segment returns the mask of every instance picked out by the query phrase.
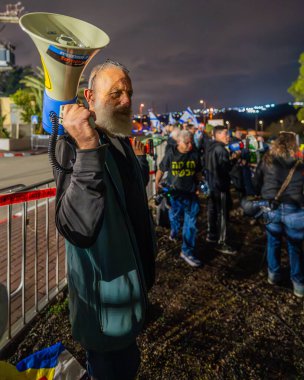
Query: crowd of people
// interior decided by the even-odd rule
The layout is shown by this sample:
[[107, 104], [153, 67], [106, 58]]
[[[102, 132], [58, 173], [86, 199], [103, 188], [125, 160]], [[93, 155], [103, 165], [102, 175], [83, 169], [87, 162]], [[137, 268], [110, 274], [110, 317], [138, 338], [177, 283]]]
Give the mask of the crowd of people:
[[[91, 380], [130, 380], [135, 378], [140, 364], [140, 355], [136, 340], [144, 326], [148, 302], [148, 291], [153, 286], [155, 274], [156, 239], [146, 193], [146, 186], [149, 179], [149, 169], [144, 146], [138, 139], [129, 139], [132, 129], [132, 83], [127, 69], [121, 64], [109, 60], [91, 70], [88, 87], [83, 91], [89, 109], [80, 104], [66, 105], [63, 112], [63, 125], [67, 133], [56, 143], [56, 155], [63, 168], [73, 164], [72, 173], [54, 171], [57, 188], [56, 201], [56, 225], [66, 244], [70, 318], [73, 337], [82, 345], [87, 355], [87, 369]], [[181, 258], [194, 268], [203, 264], [196, 254], [197, 238], [197, 218], [200, 212], [199, 188], [208, 188], [208, 231], [206, 239], [220, 252], [232, 255], [236, 254], [236, 250], [228, 245], [227, 226], [231, 204], [230, 188], [233, 183], [240, 196], [259, 194], [269, 203], [268, 211], [263, 213], [267, 219], [268, 281], [276, 285], [281, 279], [280, 257], [282, 237], [286, 234], [291, 270], [291, 276], [295, 295], [304, 297], [303, 238], [304, 225], [303, 164], [297, 160], [297, 143], [294, 134], [283, 133], [269, 148], [249, 132], [246, 139], [238, 129], [232, 141], [225, 126], [215, 126], [209, 137], [204, 131], [186, 123], [181, 127], [167, 126], [168, 141], [166, 151], [156, 174], [156, 190], [161, 193], [165, 180], [171, 190], [169, 218], [171, 227], [169, 239], [178, 240], [182, 223], [182, 237]], [[252, 179], [252, 169], [257, 166], [255, 175]], [[92, 116], [96, 127], [92, 128]]]
[[[292, 132], [281, 132], [278, 138], [271, 142], [266, 143], [263, 137], [257, 135], [255, 130], [246, 131], [241, 128], [236, 128], [232, 135], [226, 126], [214, 126], [211, 134], [207, 134], [203, 130], [185, 122], [182, 126], [166, 126], [165, 131], [168, 136], [166, 151], [156, 174], [156, 191], [161, 193], [165, 178], [165, 185], [171, 187], [170, 198], [164, 198], [168, 204], [171, 230], [169, 240], [178, 240], [182, 220], [183, 222], [182, 233], [181, 258], [193, 267], [200, 267], [203, 263], [196, 253], [197, 241], [197, 219], [200, 212], [199, 203], [199, 194], [202, 184], [208, 188], [207, 215], [208, 227], [205, 239], [209, 244], [213, 244], [216, 250], [225, 254], [236, 255], [238, 251], [227, 242], [232, 241], [228, 234], [229, 211], [232, 209], [231, 188], [235, 188], [237, 197], [241, 200], [246, 199], [246, 205], [258, 204], [253, 215], [259, 215], [266, 225], [267, 243], [268, 283], [277, 285], [282, 280], [281, 261], [281, 253], [282, 241], [285, 236], [290, 262], [290, 274], [295, 296], [304, 297], [304, 255], [303, 251], [304, 229], [304, 197], [303, 193], [304, 177], [304, 166], [302, 161], [298, 159], [299, 147], [296, 134]], [[265, 203], [257, 201], [261, 197]]]

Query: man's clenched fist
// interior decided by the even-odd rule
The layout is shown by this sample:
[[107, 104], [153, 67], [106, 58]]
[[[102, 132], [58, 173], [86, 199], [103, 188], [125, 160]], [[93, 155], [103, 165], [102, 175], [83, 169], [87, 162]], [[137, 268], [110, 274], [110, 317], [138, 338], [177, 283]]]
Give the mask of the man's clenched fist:
[[96, 148], [99, 144], [99, 136], [96, 130], [90, 125], [89, 120], [92, 115], [95, 120], [95, 114], [84, 107], [84, 105], [76, 104], [71, 104], [69, 105], [65, 105], [63, 111], [63, 125], [65, 129], [71, 137], [75, 140], [77, 144], [79, 149], [92, 149]]

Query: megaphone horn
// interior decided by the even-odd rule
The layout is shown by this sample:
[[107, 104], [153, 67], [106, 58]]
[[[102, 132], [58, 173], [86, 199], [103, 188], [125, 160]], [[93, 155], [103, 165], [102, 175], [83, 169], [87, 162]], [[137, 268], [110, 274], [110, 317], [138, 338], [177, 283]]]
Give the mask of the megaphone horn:
[[[23, 15], [19, 21], [21, 27], [33, 40], [40, 54], [45, 75], [45, 88], [43, 104], [43, 127], [48, 133], [52, 133], [52, 124], [49, 116], [51, 111], [54, 111], [59, 118], [60, 112], [61, 105], [76, 103], [78, 86], [81, 75], [83, 71], [92, 58], [104, 47], [108, 44], [110, 40], [107, 34], [100, 29], [84, 21], [68, 16], [50, 13], [44, 13], [38, 12]], [[64, 130], [62, 126], [59, 126], [58, 134], [63, 134]]]

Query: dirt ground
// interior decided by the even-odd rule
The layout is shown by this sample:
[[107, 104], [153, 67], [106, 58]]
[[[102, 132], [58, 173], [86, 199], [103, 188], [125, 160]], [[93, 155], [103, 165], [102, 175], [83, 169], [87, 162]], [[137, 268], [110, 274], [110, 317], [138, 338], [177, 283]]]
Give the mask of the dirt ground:
[[[198, 252], [204, 264], [200, 269], [193, 269], [179, 258], [180, 243], [174, 243], [168, 240], [169, 229], [157, 228], [159, 251], [157, 262], [157, 277], [155, 285], [150, 294], [150, 306], [146, 328], [138, 340], [142, 354], [142, 362], [137, 380], [158, 380], [271, 379], [304, 379], [304, 338], [303, 301], [293, 296], [290, 281], [287, 255], [285, 250], [283, 256], [283, 266], [285, 270], [285, 278], [281, 286], [272, 286], [267, 283], [267, 270], [265, 258], [265, 243], [264, 226], [259, 224], [251, 224], [251, 220], [237, 215], [232, 217], [229, 234], [231, 243], [238, 248], [238, 254], [233, 257], [216, 252], [211, 244], [205, 242], [206, 233], [205, 204], [202, 203], [203, 215], [199, 222]], [[85, 355], [80, 346], [71, 339], [66, 298], [63, 294], [54, 305], [44, 312], [9, 359], [13, 364], [34, 351], [61, 341], [72, 354], [85, 366]]]

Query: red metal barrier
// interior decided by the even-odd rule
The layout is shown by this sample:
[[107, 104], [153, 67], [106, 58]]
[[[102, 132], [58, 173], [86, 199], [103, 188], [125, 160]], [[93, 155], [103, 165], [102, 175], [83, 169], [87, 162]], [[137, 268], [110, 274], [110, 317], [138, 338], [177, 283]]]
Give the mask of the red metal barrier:
[[53, 197], [56, 195], [56, 188], [49, 188], [45, 189], [33, 190], [32, 191], [9, 194], [0, 195], [0, 206], [3, 206], [15, 204], [26, 202], [35, 201], [41, 199]]

